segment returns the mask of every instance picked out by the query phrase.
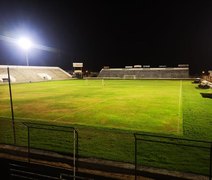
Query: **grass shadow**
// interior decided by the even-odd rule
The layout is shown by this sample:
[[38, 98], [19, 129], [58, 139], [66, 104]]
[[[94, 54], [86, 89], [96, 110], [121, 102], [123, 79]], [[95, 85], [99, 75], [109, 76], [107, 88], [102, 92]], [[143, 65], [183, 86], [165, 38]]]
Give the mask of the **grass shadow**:
[[199, 93], [203, 96], [201, 97], [208, 98], [212, 98], [212, 93]]

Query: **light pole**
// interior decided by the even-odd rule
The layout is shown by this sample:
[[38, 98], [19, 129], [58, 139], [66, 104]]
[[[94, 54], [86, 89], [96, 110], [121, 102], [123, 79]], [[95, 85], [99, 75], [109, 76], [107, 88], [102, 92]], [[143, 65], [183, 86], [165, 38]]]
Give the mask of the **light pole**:
[[8, 79], [9, 85], [8, 83], [9, 86], [10, 100], [11, 111], [12, 119], [13, 135], [14, 140], [14, 144], [16, 144], [16, 138], [15, 123], [14, 115], [13, 104], [12, 94], [11, 83], [10, 74], [9, 67], [7, 67]]
[[28, 54], [28, 50], [26, 50], [25, 53], [25, 55], [27, 66], [29, 66]]
[[32, 47], [32, 43], [31, 42], [28, 38], [24, 37], [20, 38], [18, 41], [18, 45], [23, 49], [25, 53], [25, 57], [27, 66], [29, 66], [28, 53], [29, 49]]

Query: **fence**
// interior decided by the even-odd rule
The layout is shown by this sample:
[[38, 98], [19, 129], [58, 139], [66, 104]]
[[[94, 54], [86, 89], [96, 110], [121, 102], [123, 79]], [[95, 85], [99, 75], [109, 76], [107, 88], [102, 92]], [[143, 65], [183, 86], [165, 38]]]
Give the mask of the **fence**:
[[[212, 142], [206, 141], [200, 141], [194, 140], [175, 137], [162, 136], [162, 135], [147, 134], [143, 133], [143, 134], [134, 133], [135, 147], [135, 157], [134, 161], [135, 165], [135, 179], [137, 179], [138, 168], [142, 165], [150, 165], [150, 163], [148, 164], [151, 160], [151, 166], [157, 166], [168, 169], [184, 171], [199, 174], [203, 174], [208, 176], [210, 180], [211, 180], [212, 164]], [[175, 169], [173, 169], [172, 164], [175, 164]]]
[[[135, 160], [135, 177], [143, 165], [150, 167], [155, 167], [163, 169], [174, 170], [181, 172], [189, 172], [211, 177], [212, 147], [211, 142], [205, 141], [199, 141], [174, 137], [170, 137], [151, 134], [141, 134], [135, 133], [133, 138], [132, 133], [112, 130], [108, 130], [94, 127], [76, 126], [77, 130], [75, 139], [73, 134], [76, 129], [68, 126], [59, 126], [35, 123], [23, 123], [16, 120], [17, 144], [28, 148], [28, 162], [33, 161], [34, 149], [46, 150], [52, 152], [60, 152], [67, 155], [67, 153], [73, 152], [68, 159], [70, 163], [74, 158], [74, 138], [75, 140], [75, 144], [76, 170], [78, 166], [78, 132], [80, 136], [80, 156], [93, 157], [103, 159], [113, 160], [121, 162], [129, 162], [133, 163]], [[8, 139], [12, 145], [13, 140], [11, 120], [7, 119], [0, 121], [2, 124], [0, 134], [2, 139], [2, 143], [8, 143]], [[53, 160], [57, 160], [57, 156], [55, 156]], [[106, 149], [110, 149], [110, 151], [106, 151]], [[61, 148], [58, 146], [64, 146]], [[135, 149], [135, 154], [133, 153]]]
[[[32, 139], [34, 134], [36, 138], [34, 139], [36, 142], [37, 138], [39, 139], [37, 143], [40, 145], [42, 150], [45, 149], [50, 150], [52, 150], [48, 148], [50, 147], [48, 143], [50, 142], [49, 140], [50, 136], [48, 135], [46, 139], [44, 134], [49, 133], [49, 131], [54, 132], [50, 135], [52, 135], [53, 139], [59, 140], [59, 136], [61, 136], [62, 142], [68, 142], [69, 138], [70, 139], [72, 138], [69, 136], [64, 136], [63, 132], [64, 133], [66, 134], [69, 133], [73, 133], [72, 145], [73, 149], [73, 176], [77, 175], [76, 174], [76, 170], [78, 158], [78, 133], [75, 128], [71, 127], [64, 126], [48, 125], [47, 124], [23, 123], [27, 128], [27, 132], [28, 136], [27, 135], [28, 149], [28, 162], [30, 163], [31, 159], [31, 155]], [[42, 142], [44, 139], [44, 147], [43, 145], [42, 147]], [[54, 144], [54, 141], [51, 141], [52, 145]], [[71, 147], [67, 148], [67, 149], [71, 150]], [[54, 150], [58, 149], [54, 147]], [[34, 145], [38, 148], [35, 143]], [[41, 131], [43, 131], [43, 135], [42, 133]], [[45, 146], [46, 144], [49, 146]], [[35, 130], [34, 132], [32, 131]]]

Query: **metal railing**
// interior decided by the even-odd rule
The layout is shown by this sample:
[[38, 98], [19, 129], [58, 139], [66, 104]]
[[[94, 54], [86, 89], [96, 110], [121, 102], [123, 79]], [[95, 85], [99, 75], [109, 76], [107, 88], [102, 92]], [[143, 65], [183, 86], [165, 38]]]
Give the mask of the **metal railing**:
[[[27, 145], [28, 151], [28, 163], [30, 163], [31, 159], [31, 130], [33, 129], [49, 131], [54, 131], [66, 133], [73, 133], [73, 175], [75, 178], [77, 168], [78, 156], [79, 158], [78, 151], [78, 145], [79, 147], [78, 138], [78, 134], [77, 130], [73, 127], [62, 126], [50, 125], [45, 124], [31, 123], [23, 123], [27, 128], [27, 141], [28, 147]], [[38, 135], [35, 136], [39, 137]]]
[[150, 134], [142, 133], [134, 133], [134, 138], [135, 142], [134, 146], [135, 154], [134, 160], [135, 166], [134, 173], [135, 171], [135, 179], [137, 179], [138, 165], [138, 142], [140, 141], [152, 143], [165, 144], [168, 146], [169, 145], [175, 145], [178, 147], [182, 146], [184, 147], [197, 148], [204, 149], [208, 150], [209, 154], [209, 163], [208, 161], [209, 172], [208, 174], [209, 180], [211, 180], [212, 176], [212, 142], [208, 141], [195, 140], [191, 139], [182, 138], [174, 137], [159, 135]]

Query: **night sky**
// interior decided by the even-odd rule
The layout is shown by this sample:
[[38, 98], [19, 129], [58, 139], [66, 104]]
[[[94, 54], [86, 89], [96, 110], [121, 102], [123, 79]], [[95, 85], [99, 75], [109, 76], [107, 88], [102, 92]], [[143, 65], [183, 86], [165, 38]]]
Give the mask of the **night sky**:
[[[43, 66], [59, 66], [66, 70], [72, 69], [72, 62], [84, 62], [84, 69], [92, 71], [100, 71], [103, 66], [118, 67], [125, 67], [125, 65], [150, 65], [155, 68], [159, 65], [176, 66], [179, 64], [190, 64], [190, 74], [195, 74], [205, 70], [212, 69], [212, 1], [201, 0], [197, 1], [162, 1], [156, 0], [120, 1], [73, 1], [69, 0], [59, 1], [11, 1], [1, 2], [0, 9], [0, 35], [17, 38], [23, 35], [29, 36], [34, 42], [59, 49], [60, 53], [46, 51], [35, 49], [31, 49], [29, 53], [29, 59], [30, 65]], [[26, 65], [23, 51], [15, 45], [4, 41], [0, 41], [0, 64], [21, 65]]]

